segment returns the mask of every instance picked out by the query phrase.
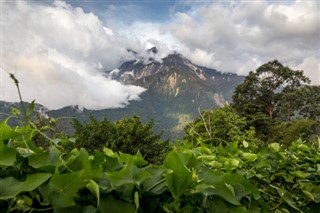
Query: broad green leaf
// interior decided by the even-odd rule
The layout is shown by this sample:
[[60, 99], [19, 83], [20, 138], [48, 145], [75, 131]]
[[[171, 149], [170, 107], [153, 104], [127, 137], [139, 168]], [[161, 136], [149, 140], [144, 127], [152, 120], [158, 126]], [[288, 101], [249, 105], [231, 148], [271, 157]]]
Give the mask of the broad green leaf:
[[192, 177], [192, 173], [186, 166], [183, 162], [183, 160], [177, 150], [172, 150], [166, 157], [164, 161], [164, 163], [165, 167], [171, 170], [172, 170], [172, 172], [168, 174], [166, 174], [166, 180], [168, 187], [174, 198], [174, 199], [178, 200], [181, 195], [185, 192], [185, 190], [191, 187], [193, 183]]
[[139, 166], [144, 166], [148, 164], [148, 162], [144, 160], [139, 150], [136, 155], [133, 155], [125, 153], [120, 152], [119, 154], [120, 158], [121, 161], [127, 163], [131, 162], [132, 161], [134, 165]]
[[51, 174], [45, 173], [36, 173], [38, 174], [33, 174], [27, 175], [27, 176], [26, 180], [22, 182], [22, 181], [17, 180], [12, 177], [8, 177], [3, 179], [0, 179], [0, 199], [4, 200], [12, 198], [19, 194], [19, 193], [28, 191], [32, 191], [34, 190], [51, 177]]
[[270, 146], [271, 147], [273, 151], [278, 152], [279, 152], [280, 148], [280, 144], [278, 143], [271, 143]]
[[15, 149], [7, 146], [3, 144], [3, 141], [0, 141], [0, 166], [10, 166], [14, 165], [14, 163], [16, 159], [16, 153]]
[[140, 186], [143, 182], [151, 177], [150, 173], [143, 169], [139, 169], [136, 165], [133, 164], [133, 161], [131, 161], [126, 164], [125, 165], [120, 171], [108, 172], [106, 174], [110, 182], [112, 187], [113, 187], [121, 194], [122, 198], [123, 198], [128, 201], [132, 201], [133, 199], [133, 192], [134, 186]]
[[5, 119], [0, 122], [0, 141], [7, 140], [15, 138], [19, 134], [7, 124], [7, 121], [10, 119], [8, 118]]
[[135, 213], [136, 211], [135, 205], [132, 203], [127, 202], [116, 198], [110, 195], [102, 195], [101, 197], [101, 201], [97, 212], [100, 213]]
[[102, 175], [102, 167], [97, 167], [94, 169], [92, 168], [88, 152], [85, 149], [81, 148], [77, 156], [68, 166], [69, 169], [73, 171], [78, 171], [83, 170], [84, 172], [84, 177], [82, 177], [88, 179], [95, 178], [100, 178]]
[[97, 199], [97, 207], [99, 206], [100, 202], [100, 195], [99, 186], [95, 181], [91, 180], [90, 180], [88, 184], [86, 186], [90, 191], [90, 192], [94, 194]]
[[165, 172], [166, 174], [166, 169], [162, 166], [151, 166], [145, 169], [152, 175], [152, 178], [146, 179], [143, 183], [143, 190], [147, 192], [150, 192], [156, 194], [161, 194], [166, 190], [167, 190], [166, 180], [164, 176]]
[[242, 155], [243, 159], [244, 159], [251, 162], [255, 161], [257, 158], [257, 154], [251, 153], [242, 153]]
[[236, 199], [234, 192], [227, 187], [226, 184], [228, 184], [225, 178], [226, 174], [221, 172], [213, 171], [209, 169], [205, 168], [203, 168], [199, 173], [199, 177], [204, 180], [204, 184], [206, 184], [206, 187], [205, 187], [203, 192], [202, 193], [208, 196], [211, 195], [215, 195], [220, 197], [226, 201], [234, 205], [240, 205], [240, 203], [238, 199]]
[[225, 179], [225, 181], [235, 187], [237, 184], [241, 185], [245, 191], [244, 196], [250, 194], [252, 194], [255, 200], [257, 200], [261, 198], [260, 193], [257, 187], [244, 178], [244, 176], [240, 174], [226, 174]]
[[82, 178], [84, 171], [79, 171], [77, 172], [69, 173], [65, 174], [61, 174], [55, 173], [52, 177], [49, 183], [49, 200], [52, 206], [56, 207], [57, 208], [62, 208], [72, 206], [75, 204], [73, 199], [76, 195], [79, 189], [83, 187], [82, 182]]
[[62, 161], [61, 161], [60, 157], [62, 154], [62, 152], [58, 150], [55, 146], [50, 146], [48, 151], [44, 151], [39, 153], [35, 153], [35, 154], [29, 156], [29, 165], [33, 167], [34, 168], [53, 167], [57, 167], [62, 165]]

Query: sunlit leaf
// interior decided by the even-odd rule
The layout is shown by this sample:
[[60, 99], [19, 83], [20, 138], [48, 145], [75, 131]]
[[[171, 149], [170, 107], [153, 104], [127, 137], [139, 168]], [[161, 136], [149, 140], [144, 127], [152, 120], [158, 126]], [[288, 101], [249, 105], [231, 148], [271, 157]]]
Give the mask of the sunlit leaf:
[[91, 192], [92, 193], [94, 194], [97, 199], [97, 207], [99, 206], [100, 202], [100, 195], [99, 186], [95, 181], [91, 180], [90, 180], [88, 184], [86, 186]]
[[31, 191], [35, 189], [51, 177], [51, 174], [45, 173], [36, 173], [38, 174], [33, 174], [27, 175], [27, 177], [25, 181], [20, 181], [12, 177], [8, 177], [3, 179], [0, 179], [0, 199], [4, 199], [3, 200], [12, 198], [19, 194], [19, 193], [27, 191]]

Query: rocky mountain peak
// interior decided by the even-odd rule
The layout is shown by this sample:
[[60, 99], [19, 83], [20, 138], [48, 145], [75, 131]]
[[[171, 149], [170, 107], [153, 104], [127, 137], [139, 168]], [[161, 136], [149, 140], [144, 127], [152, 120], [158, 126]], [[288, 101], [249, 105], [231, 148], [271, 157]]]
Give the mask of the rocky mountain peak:
[[158, 53], [158, 49], [155, 47], [153, 47], [147, 50], [149, 54], [150, 53], [157, 54]]

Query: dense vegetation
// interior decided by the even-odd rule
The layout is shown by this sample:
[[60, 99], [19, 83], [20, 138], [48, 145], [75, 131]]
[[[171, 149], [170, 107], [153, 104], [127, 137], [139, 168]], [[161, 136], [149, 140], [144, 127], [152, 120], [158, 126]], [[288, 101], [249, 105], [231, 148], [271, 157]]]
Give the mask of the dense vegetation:
[[[159, 135], [152, 132], [153, 123], [142, 124], [138, 117], [124, 118], [112, 123], [106, 119], [101, 121], [91, 118], [90, 122], [84, 123], [74, 120], [73, 124], [76, 130], [73, 137], [62, 134], [47, 136], [46, 131], [50, 130], [50, 122], [32, 121], [30, 117], [34, 106], [33, 102], [27, 110], [22, 106], [22, 114], [14, 108], [11, 116], [0, 122], [0, 212], [31, 212], [35, 211], [56, 212], [215, 212], [320, 212], [320, 141], [319, 126], [320, 112], [319, 87], [304, 85], [308, 80], [298, 71], [293, 71], [275, 61], [260, 67], [257, 72], [251, 72], [244, 82], [236, 90], [234, 104], [215, 110], [202, 111], [196, 120], [186, 126], [184, 140], [177, 142], [170, 147], [167, 141], [162, 142]], [[8, 119], [21, 116], [25, 119], [20, 125], [12, 127], [8, 124]], [[267, 75], [260, 76], [261, 72], [267, 71]], [[12, 76], [18, 88], [18, 81]]]
[[170, 148], [168, 140], [164, 142], [160, 140], [161, 134], [153, 134], [153, 122], [151, 121], [144, 125], [136, 115], [131, 118], [124, 118], [112, 123], [106, 118], [99, 122], [92, 115], [90, 118], [90, 122], [86, 122], [82, 123], [75, 119], [74, 119], [72, 123], [76, 133], [74, 135], [77, 139], [73, 146], [69, 146], [69, 148], [85, 148], [90, 154], [94, 154], [98, 150], [103, 150], [104, 146], [116, 152], [121, 151], [130, 154], [136, 154], [139, 150], [141, 153], [148, 162], [155, 164], [161, 164], [166, 154]]

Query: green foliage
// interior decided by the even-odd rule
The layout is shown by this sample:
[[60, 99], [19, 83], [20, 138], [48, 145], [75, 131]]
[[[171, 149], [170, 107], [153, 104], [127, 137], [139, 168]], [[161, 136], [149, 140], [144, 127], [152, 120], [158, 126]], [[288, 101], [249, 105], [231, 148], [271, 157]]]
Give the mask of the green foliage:
[[287, 148], [275, 143], [257, 148], [244, 140], [241, 144], [235, 141], [224, 146], [200, 143], [197, 147], [189, 146], [190, 142], [173, 150], [166, 155], [163, 165], [157, 166], [148, 163], [139, 151], [135, 155], [119, 152], [115, 152], [107, 148], [102, 151], [97, 151], [91, 155], [83, 148], [66, 151], [61, 145], [66, 141], [50, 139], [50, 146], [46, 149], [32, 145], [33, 138], [38, 129], [32, 125], [19, 126], [12, 128], [3, 120], [0, 141], [2, 153], [0, 161], [0, 209], [6, 212], [27, 212], [36, 211], [59, 212], [216, 212], [320, 212], [320, 138], [316, 146], [308, 145], [299, 140], [293, 143]]
[[[233, 96], [233, 103], [232, 107], [236, 109], [240, 114], [246, 117], [250, 125], [255, 127], [261, 138], [266, 139], [269, 135], [269, 131], [275, 121], [284, 119], [282, 118], [290, 119], [294, 118], [297, 113], [304, 112], [304, 115], [309, 114], [314, 114], [314, 109], [303, 107], [305, 101], [300, 104], [296, 105], [297, 98], [305, 97], [310, 102], [309, 106], [314, 106], [319, 103], [312, 101], [313, 97], [298, 91], [302, 91], [303, 84], [310, 83], [309, 79], [303, 75], [303, 71], [296, 71], [284, 66], [276, 60], [267, 63], [261, 66], [254, 72], [251, 71], [242, 84], [238, 85]], [[301, 97], [296, 95], [299, 93]]]
[[[190, 139], [166, 154], [163, 165], [151, 165], [144, 158], [140, 151], [130, 154], [119, 151], [120, 148], [127, 148], [125, 142], [133, 149], [139, 139], [155, 140], [148, 146], [156, 144], [160, 137], [151, 133], [152, 122], [145, 126], [135, 117], [112, 123], [105, 119], [101, 123], [93, 119], [87, 124], [76, 123], [83, 132], [84, 140], [77, 144], [85, 147], [71, 149], [67, 144], [74, 143], [72, 138], [50, 138], [29, 119], [31, 109], [24, 110], [25, 124], [12, 128], [6, 119], [0, 122], [0, 212], [32, 212], [36, 211], [55, 212], [199, 212], [320, 212], [320, 138], [314, 143], [306, 143], [300, 138], [287, 146], [275, 142], [258, 147], [244, 139], [253, 137], [253, 133], [243, 132], [242, 127], [246, 127], [246, 121], [235, 113], [230, 107], [201, 114], [201, 119], [191, 125], [203, 134], [195, 138], [195, 145], [191, 134]], [[302, 131], [305, 126], [312, 126], [317, 121], [305, 119], [288, 123], [281, 123], [273, 129], [278, 135], [286, 134], [278, 132], [288, 130], [292, 133]], [[35, 145], [34, 140], [38, 134], [50, 144], [45, 148]], [[214, 137], [228, 137], [219, 139], [227, 143], [210, 141]], [[110, 141], [110, 148], [119, 148], [115, 150], [102, 146]], [[98, 143], [99, 149], [95, 148], [96, 144], [85, 143], [89, 141]], [[223, 122], [226, 130], [220, 125]], [[210, 143], [206, 143], [209, 135]], [[122, 142], [117, 144], [117, 138]]]
[[285, 91], [280, 103], [279, 104], [279, 108], [277, 116], [283, 121], [290, 121], [294, 119], [304, 118], [311, 119], [316, 121], [320, 121], [320, 86], [310, 85], [305, 85], [305, 86], [293, 89], [294, 90]]
[[319, 122], [316, 121], [311, 119], [297, 119], [295, 120], [286, 122], [282, 122], [277, 125], [274, 125], [270, 130], [269, 142], [278, 142], [286, 146], [290, 146], [291, 142], [297, 140], [301, 138], [310, 142], [311, 143], [317, 140], [317, 134], [319, 134]]
[[211, 143], [217, 145], [221, 143], [226, 144], [229, 142], [237, 141], [241, 143], [244, 139], [251, 143], [259, 143], [259, 140], [255, 138], [255, 131], [253, 127], [248, 130], [246, 130], [247, 123], [245, 118], [240, 116], [234, 109], [229, 106], [225, 106], [219, 109], [209, 110], [200, 112], [200, 116], [186, 126], [185, 131], [185, 141], [192, 141], [196, 144], [205, 143]]
[[101, 121], [97, 121], [92, 115], [89, 123], [81, 123], [77, 120], [73, 120], [73, 125], [75, 129], [75, 136], [77, 139], [74, 147], [78, 148], [83, 147], [90, 153], [92, 154], [97, 150], [103, 150], [104, 147], [108, 147], [114, 151], [119, 151], [127, 153], [134, 154], [139, 150], [145, 158], [152, 163], [157, 164], [161, 164], [164, 158], [165, 154], [169, 151], [170, 147], [168, 141], [163, 142], [160, 140], [161, 134], [155, 134], [153, 131], [153, 122], [151, 121], [144, 125], [136, 115], [130, 118], [124, 118], [114, 122], [111, 122], [106, 118]]

